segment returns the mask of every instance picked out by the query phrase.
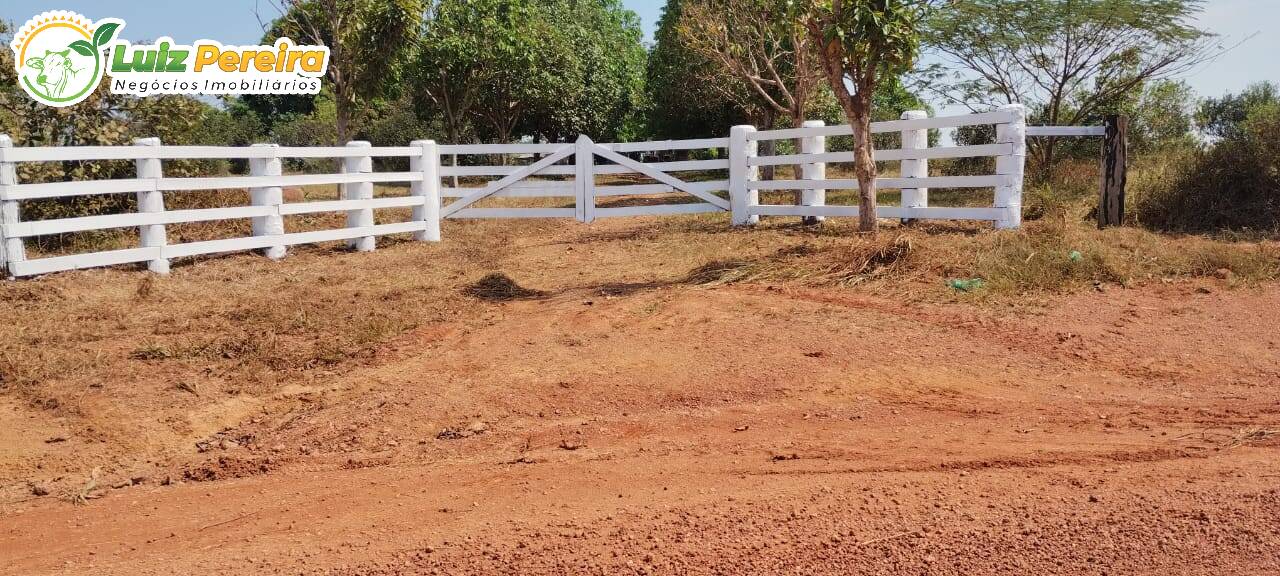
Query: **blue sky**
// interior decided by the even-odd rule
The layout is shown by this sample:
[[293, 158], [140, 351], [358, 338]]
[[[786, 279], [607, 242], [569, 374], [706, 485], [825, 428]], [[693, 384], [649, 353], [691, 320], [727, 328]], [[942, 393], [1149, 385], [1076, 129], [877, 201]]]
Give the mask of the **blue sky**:
[[[206, 38], [229, 44], [256, 43], [262, 34], [255, 11], [268, 21], [275, 13], [271, 0], [148, 1], [144, 0], [61, 0], [50, 2], [42, 0], [3, 0], [0, 4], [0, 17], [18, 25], [36, 13], [51, 9], [75, 10], [90, 18], [116, 17], [124, 19], [127, 25], [121, 36], [130, 40], [149, 39], [166, 34], [183, 43]], [[1208, 0], [1199, 21], [1200, 26], [1222, 35], [1225, 44], [1232, 45], [1243, 40], [1243, 44], [1214, 62], [1184, 77], [1201, 96], [1213, 96], [1239, 91], [1250, 83], [1265, 80], [1280, 83], [1280, 64], [1276, 60], [1280, 53], [1280, 0]], [[649, 39], [666, 0], [622, 0], [639, 15]]]

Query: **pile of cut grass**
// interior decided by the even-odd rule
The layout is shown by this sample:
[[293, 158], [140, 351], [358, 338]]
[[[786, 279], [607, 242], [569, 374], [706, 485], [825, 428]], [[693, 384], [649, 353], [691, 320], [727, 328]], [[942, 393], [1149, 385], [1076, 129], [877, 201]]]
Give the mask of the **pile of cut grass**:
[[504, 273], [490, 273], [479, 280], [469, 285], [464, 289], [465, 293], [480, 300], [496, 302], [541, 298], [546, 294], [541, 291], [523, 287]]

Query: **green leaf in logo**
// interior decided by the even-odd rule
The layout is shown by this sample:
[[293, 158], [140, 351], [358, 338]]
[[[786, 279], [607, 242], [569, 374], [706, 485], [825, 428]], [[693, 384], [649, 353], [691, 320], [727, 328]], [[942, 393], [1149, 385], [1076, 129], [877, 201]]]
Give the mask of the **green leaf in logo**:
[[93, 36], [93, 45], [98, 47], [103, 46], [112, 40], [120, 24], [112, 22], [110, 23], [105, 23], [97, 27]]
[[88, 42], [83, 40], [76, 40], [69, 45], [69, 48], [73, 49], [79, 54], [83, 56], [93, 56], [95, 47]]

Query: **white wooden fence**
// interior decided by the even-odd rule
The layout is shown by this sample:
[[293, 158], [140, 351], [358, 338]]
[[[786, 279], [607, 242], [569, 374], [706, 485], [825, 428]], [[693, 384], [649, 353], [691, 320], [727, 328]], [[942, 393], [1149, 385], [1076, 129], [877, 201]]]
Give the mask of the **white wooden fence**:
[[[875, 161], [901, 161], [898, 177], [877, 179], [878, 189], [900, 189], [901, 206], [877, 206], [877, 215], [884, 218], [917, 219], [959, 219], [992, 221], [997, 228], [1015, 228], [1020, 225], [1026, 130], [1024, 108], [1020, 105], [1009, 105], [992, 112], [959, 116], [927, 118], [923, 112], [907, 111], [901, 120], [872, 123], [872, 133], [900, 132], [901, 148], [875, 151]], [[858, 189], [856, 179], [825, 179], [826, 162], [852, 162], [849, 152], [826, 152], [825, 137], [853, 134], [849, 125], [823, 127], [819, 121], [794, 129], [759, 131], [750, 126], [735, 126], [731, 133], [731, 190], [733, 201], [733, 220], [735, 224], [753, 224], [762, 216], [801, 216], [816, 219], [839, 216], [858, 217], [859, 206], [825, 206], [825, 191], [833, 189]], [[995, 144], [940, 147], [928, 147], [928, 130], [977, 125], [996, 125]], [[929, 188], [995, 188], [992, 207], [942, 207], [929, 205]], [[987, 175], [929, 176], [928, 159], [995, 156], [995, 174]], [[802, 139], [801, 153], [763, 157], [757, 155], [759, 140]], [[803, 179], [759, 181], [758, 167], [767, 165], [802, 165]], [[759, 203], [759, 190], [804, 190], [800, 205], [764, 205]]]
[[[164, 274], [173, 258], [258, 249], [273, 260], [284, 256], [288, 246], [341, 240], [356, 251], [374, 250], [376, 236], [410, 232], [417, 241], [439, 241], [441, 218], [573, 218], [586, 222], [603, 217], [681, 214], [729, 211], [734, 225], [750, 225], [763, 216], [800, 216], [812, 219], [858, 215], [858, 206], [826, 205], [826, 190], [858, 188], [856, 180], [826, 178], [826, 163], [852, 162], [851, 153], [826, 150], [825, 138], [852, 134], [849, 126], [827, 126], [812, 122], [795, 129], [759, 131], [750, 126], [734, 126], [728, 138], [650, 142], [597, 144], [584, 136], [572, 143], [441, 145], [427, 139], [402, 147], [374, 147], [363, 141], [340, 147], [285, 147], [269, 144], [246, 147], [164, 146], [156, 138], [138, 140], [135, 146], [13, 147], [8, 137], [0, 135], [0, 258], [10, 276], [29, 276], [79, 268], [145, 262], [150, 270]], [[901, 132], [901, 149], [876, 151], [876, 161], [901, 161], [898, 177], [878, 179], [879, 188], [902, 190], [901, 206], [878, 206], [878, 215], [888, 218], [988, 220], [1001, 229], [1019, 226], [1026, 129], [1022, 106], [1012, 105], [989, 113], [929, 118], [922, 112], [907, 112], [902, 120], [872, 123], [873, 133]], [[140, 231], [137, 248], [28, 259], [24, 240], [35, 236], [135, 227]], [[133, 213], [25, 221], [20, 218], [21, 202], [48, 198], [135, 193], [139, 210]], [[44, 183], [19, 183], [15, 167], [22, 162], [134, 160], [136, 178]], [[251, 219], [252, 236], [181, 243], [167, 242], [167, 224]], [[251, 174], [245, 176], [165, 177], [163, 161], [180, 159], [248, 159]], [[250, 205], [166, 211], [165, 194], [217, 189], [248, 189]], [[995, 124], [997, 136], [995, 144], [929, 148], [927, 133], [932, 129]], [[993, 188], [995, 196], [991, 207], [945, 207], [929, 205], [929, 188]], [[994, 156], [995, 175], [929, 176], [928, 159]], [[345, 211], [345, 227], [300, 233], [286, 231], [285, 216]], [[282, 158], [341, 158], [339, 174], [283, 174]], [[341, 188], [338, 200], [285, 202], [282, 187], [337, 184]], [[684, 150], [716, 151], [712, 159], [643, 162], [627, 155]], [[474, 207], [486, 198], [560, 198], [560, 205], [549, 207]], [[802, 145], [796, 154], [758, 156], [760, 140], [798, 139]], [[800, 205], [769, 205], [758, 202], [761, 190], [802, 190]], [[800, 179], [760, 181], [759, 166], [800, 165]], [[411, 207], [409, 221], [378, 224], [374, 216], [376, 210]], [[373, 158], [408, 158], [407, 172], [374, 172]], [[408, 196], [374, 197], [374, 183], [409, 183]], [[653, 183], [597, 183], [596, 175], [638, 174]], [[646, 204], [599, 207], [599, 198], [645, 196]], [[529, 165], [477, 164], [513, 155], [539, 157]], [[674, 203], [651, 203], [663, 200], [662, 194], [685, 199]], [[442, 156], [455, 160], [442, 166]]]

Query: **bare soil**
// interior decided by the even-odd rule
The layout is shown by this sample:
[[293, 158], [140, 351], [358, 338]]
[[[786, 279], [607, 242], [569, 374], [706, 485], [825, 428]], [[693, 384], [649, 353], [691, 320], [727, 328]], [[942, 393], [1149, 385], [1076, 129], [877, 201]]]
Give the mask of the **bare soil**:
[[[937, 278], [917, 276], [829, 285], [800, 281], [709, 282], [698, 274], [803, 245], [861, 241], [782, 225], [753, 233], [712, 233], [724, 224], [694, 218], [675, 225], [636, 220], [578, 223], [451, 223], [440, 246], [395, 242], [369, 255], [305, 249], [276, 264], [250, 254], [198, 261], [157, 280], [127, 269], [76, 273], [5, 285], [4, 314], [13, 324], [0, 397], [0, 573], [11, 574], [1276, 574], [1280, 560], [1280, 284], [1237, 285], [1227, 273], [995, 299], [948, 292]], [[481, 297], [468, 288], [481, 284], [518, 297]], [[970, 234], [924, 228], [923, 235]]]

